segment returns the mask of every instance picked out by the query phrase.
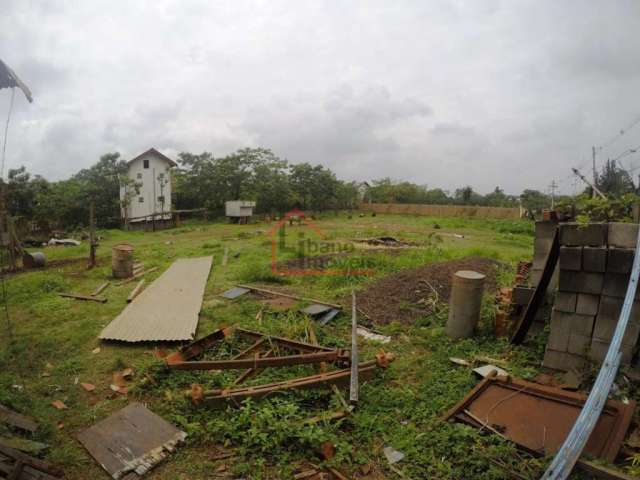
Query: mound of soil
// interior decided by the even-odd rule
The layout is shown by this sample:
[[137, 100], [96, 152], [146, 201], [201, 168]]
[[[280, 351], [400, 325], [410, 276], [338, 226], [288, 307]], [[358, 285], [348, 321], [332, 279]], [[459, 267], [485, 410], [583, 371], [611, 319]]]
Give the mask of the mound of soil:
[[[359, 292], [357, 298], [358, 308], [374, 322], [380, 324], [387, 324], [393, 321], [409, 324], [433, 312], [434, 304], [429, 300], [436, 296], [435, 291], [440, 302], [448, 302], [451, 291], [451, 283], [453, 274], [460, 270], [471, 270], [486, 274], [485, 290], [491, 292], [497, 288], [497, 271], [500, 263], [495, 260], [482, 257], [467, 257], [450, 261], [431, 263], [415, 269], [409, 269], [384, 277], [368, 286], [365, 290]], [[348, 306], [351, 302], [350, 298], [344, 300], [343, 304]]]

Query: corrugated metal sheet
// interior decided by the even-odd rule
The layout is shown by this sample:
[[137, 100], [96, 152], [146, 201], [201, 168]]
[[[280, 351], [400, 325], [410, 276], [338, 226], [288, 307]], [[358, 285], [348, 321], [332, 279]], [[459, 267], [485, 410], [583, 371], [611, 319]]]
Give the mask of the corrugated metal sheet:
[[99, 338], [105, 340], [117, 340], [129, 342], [148, 341], [173, 341], [192, 340], [195, 335], [205, 287], [212, 264], [212, 256], [177, 260], [165, 272], [121, 312], [101, 333]]

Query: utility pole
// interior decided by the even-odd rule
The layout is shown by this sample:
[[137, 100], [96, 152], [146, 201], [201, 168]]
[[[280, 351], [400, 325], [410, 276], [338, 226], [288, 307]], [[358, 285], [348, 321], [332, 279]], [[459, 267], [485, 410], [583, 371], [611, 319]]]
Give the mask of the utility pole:
[[592, 194], [592, 198], [595, 198], [596, 194], [596, 191], [595, 186], [597, 185], [597, 181], [596, 160], [596, 147], [592, 145], [592, 160], [593, 166], [592, 164], [593, 172], [593, 181]]
[[606, 200], [607, 198], [599, 189], [588, 180], [587, 180], [585, 176], [580, 173], [577, 168], [572, 168], [573, 173], [577, 176], [587, 185], [592, 188], [592, 190]]
[[554, 179], [552, 181], [549, 188], [550, 188], [551, 198], [551, 210], [553, 210], [555, 205], [555, 191], [557, 187], [557, 184]]

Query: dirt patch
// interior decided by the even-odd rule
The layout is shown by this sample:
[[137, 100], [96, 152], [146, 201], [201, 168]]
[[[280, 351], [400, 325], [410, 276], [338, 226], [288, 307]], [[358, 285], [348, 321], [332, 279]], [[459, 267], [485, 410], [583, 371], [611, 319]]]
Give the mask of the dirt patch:
[[291, 298], [285, 297], [274, 297], [270, 298], [264, 298], [259, 302], [271, 311], [280, 312], [288, 310], [293, 308], [298, 302], [297, 300]]
[[[500, 265], [496, 260], [480, 257], [467, 257], [462, 259], [443, 262], [431, 263], [418, 268], [405, 270], [382, 278], [370, 285], [365, 290], [358, 292], [358, 308], [374, 322], [380, 324], [387, 324], [393, 321], [409, 324], [433, 312], [435, 306], [432, 300], [437, 295], [439, 302], [447, 302], [451, 291], [451, 277], [458, 270], [473, 270], [486, 275], [485, 290], [491, 292], [497, 288], [497, 271]], [[349, 304], [351, 299], [345, 299], [343, 304]]]

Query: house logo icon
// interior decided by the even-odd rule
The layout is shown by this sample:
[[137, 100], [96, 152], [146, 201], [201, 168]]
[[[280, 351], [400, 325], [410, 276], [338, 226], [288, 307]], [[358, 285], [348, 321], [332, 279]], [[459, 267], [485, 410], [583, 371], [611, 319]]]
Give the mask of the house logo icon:
[[374, 271], [370, 259], [355, 257], [356, 249], [354, 243], [348, 242], [331, 241], [327, 236], [302, 210], [295, 209], [286, 213], [271, 229], [268, 234], [271, 239], [271, 270], [275, 275], [284, 276], [304, 276], [349, 275], [353, 276], [372, 275]]

